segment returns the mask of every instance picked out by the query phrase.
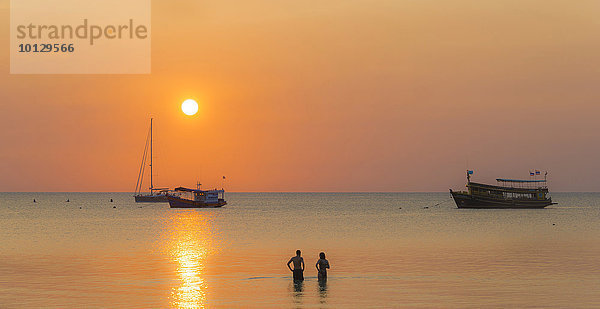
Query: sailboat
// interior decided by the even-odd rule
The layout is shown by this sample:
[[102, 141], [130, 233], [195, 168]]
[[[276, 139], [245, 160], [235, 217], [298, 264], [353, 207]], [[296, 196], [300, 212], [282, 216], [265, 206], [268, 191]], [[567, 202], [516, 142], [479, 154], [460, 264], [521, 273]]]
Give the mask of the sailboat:
[[[167, 196], [169, 195], [169, 188], [155, 188], [153, 185], [153, 158], [152, 154], [153, 140], [153, 120], [151, 117], [150, 122], [150, 127], [145, 146], [137, 181], [135, 193], [134, 197], [136, 202], [168, 202]], [[144, 172], [148, 155], [150, 159], [150, 183], [149, 192], [142, 193], [143, 188], [143, 184]]]

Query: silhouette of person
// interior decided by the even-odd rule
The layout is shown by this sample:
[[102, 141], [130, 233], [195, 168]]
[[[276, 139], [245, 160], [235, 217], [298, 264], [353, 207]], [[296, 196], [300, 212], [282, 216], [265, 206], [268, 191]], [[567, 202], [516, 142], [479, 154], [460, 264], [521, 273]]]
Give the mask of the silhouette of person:
[[327, 271], [330, 267], [329, 263], [325, 256], [325, 255], [324, 251], [319, 254], [319, 259], [315, 265], [318, 272], [318, 280], [321, 281], [326, 281], [327, 279]]
[[[302, 281], [304, 280], [303, 273], [305, 266], [303, 258], [301, 256], [301, 252], [300, 250], [296, 250], [296, 256], [292, 257], [287, 263], [287, 267], [293, 272], [293, 280], [296, 281]], [[294, 266], [294, 269], [291, 268], [290, 265], [292, 262]]]

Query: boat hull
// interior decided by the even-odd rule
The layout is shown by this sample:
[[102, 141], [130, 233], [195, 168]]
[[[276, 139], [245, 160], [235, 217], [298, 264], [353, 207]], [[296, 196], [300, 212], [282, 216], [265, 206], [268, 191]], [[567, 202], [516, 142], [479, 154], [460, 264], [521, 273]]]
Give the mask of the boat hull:
[[458, 208], [487, 209], [537, 209], [544, 208], [550, 205], [554, 204], [551, 199], [537, 200], [520, 200], [500, 199], [490, 198], [483, 196], [476, 196], [466, 193], [450, 191], [453, 198]]
[[224, 206], [228, 203], [222, 199], [220, 199], [215, 203], [207, 203], [200, 201], [196, 201], [185, 199], [180, 198], [175, 196], [168, 196], [168, 201], [171, 208], [219, 208]]
[[167, 196], [163, 195], [136, 195], [135, 197], [134, 195], [135, 201], [135, 202], [140, 203], [163, 203], [168, 202]]

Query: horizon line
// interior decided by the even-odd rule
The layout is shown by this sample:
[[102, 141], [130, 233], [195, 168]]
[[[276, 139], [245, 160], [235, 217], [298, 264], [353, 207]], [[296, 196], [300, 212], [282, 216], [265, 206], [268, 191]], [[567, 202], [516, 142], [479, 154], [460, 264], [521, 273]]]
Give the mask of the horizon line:
[[[449, 195], [449, 191], [226, 191], [226, 193], [448, 193]], [[129, 193], [133, 196], [136, 192], [124, 191], [0, 191], [0, 193]], [[553, 191], [549, 194], [556, 193], [600, 193], [600, 191]]]

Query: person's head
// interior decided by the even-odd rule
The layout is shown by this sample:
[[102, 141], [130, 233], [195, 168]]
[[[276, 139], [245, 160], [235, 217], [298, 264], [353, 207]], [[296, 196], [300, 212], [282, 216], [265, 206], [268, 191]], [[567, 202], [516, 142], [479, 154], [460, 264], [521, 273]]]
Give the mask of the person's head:
[[319, 255], [320, 259], [325, 259], [326, 257], [324, 252], [320, 252]]
[[299, 256], [301, 255], [301, 250], [296, 250], [296, 255]]

